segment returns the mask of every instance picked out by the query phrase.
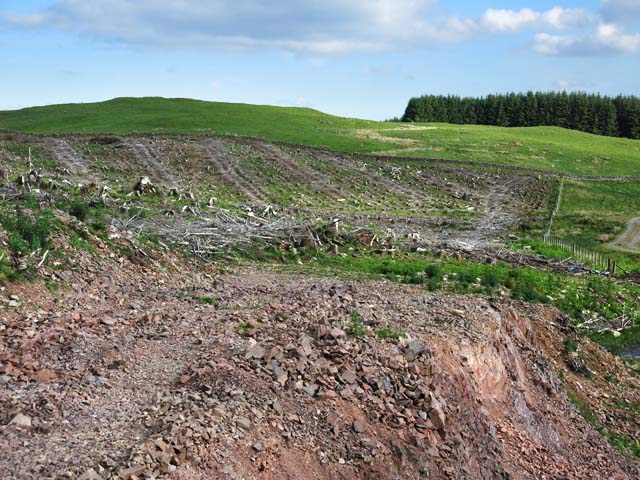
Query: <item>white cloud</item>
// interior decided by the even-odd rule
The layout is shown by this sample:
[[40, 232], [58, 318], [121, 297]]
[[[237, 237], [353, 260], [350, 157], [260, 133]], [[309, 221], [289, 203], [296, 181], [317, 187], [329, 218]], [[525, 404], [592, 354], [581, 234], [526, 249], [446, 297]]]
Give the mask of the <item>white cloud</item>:
[[612, 24], [600, 24], [596, 31], [595, 38], [595, 42], [603, 46], [622, 53], [636, 53], [640, 47], [640, 33], [632, 35], [626, 34], [622, 28]]
[[600, 23], [592, 34], [587, 36], [570, 36], [552, 35], [545, 33], [537, 34], [534, 39], [533, 46], [534, 51], [543, 55], [558, 56], [562, 55], [581, 56], [591, 56], [621, 54], [633, 54], [640, 51], [640, 34], [628, 34], [619, 26], [612, 24]]
[[541, 12], [526, 8], [517, 11], [504, 9], [488, 9], [480, 19], [479, 24], [486, 29], [493, 32], [515, 32], [533, 28], [550, 28], [560, 30], [575, 27], [583, 26], [591, 22], [593, 18], [593, 14], [581, 9], [564, 9], [559, 7], [555, 7], [545, 12]]
[[567, 90], [573, 90], [580, 89], [593, 88], [594, 84], [590, 82], [581, 81], [577, 80], [570, 80], [563, 79], [555, 81], [555, 86], [560, 89]]
[[[635, 53], [639, 48], [638, 34], [626, 33], [620, 21], [606, 20], [605, 16], [613, 17], [639, 10], [640, 0], [603, 0], [600, 17], [585, 10], [555, 7], [545, 11], [526, 8], [519, 10], [489, 8], [478, 19], [447, 15], [437, 0], [117, 0], [53, 0], [49, 7], [25, 14], [3, 12], [0, 6], [0, 28], [49, 29], [77, 33], [98, 41], [135, 48], [188, 49], [205, 49], [235, 51], [267, 49], [288, 51], [308, 57], [318, 57], [355, 52], [378, 52], [391, 49], [412, 48], [467, 41], [489, 35], [507, 35], [526, 31], [537, 32], [532, 43], [534, 52], [547, 55]], [[594, 25], [595, 29], [590, 33], [585, 29]]]
[[526, 8], [518, 12], [511, 10], [502, 10], [488, 9], [480, 19], [480, 23], [489, 30], [494, 32], [517, 31], [527, 25], [530, 25], [538, 19], [540, 14], [530, 9]]
[[25, 28], [43, 27], [88, 34], [101, 40], [129, 45], [234, 49], [275, 48], [322, 54], [344, 53], [351, 51], [377, 51], [383, 48], [392, 40], [420, 34], [425, 28], [424, 18], [433, 4], [433, 0], [372, 0], [364, 2], [359, 0], [291, 0], [276, 2], [264, 0], [169, 0], [162, 2], [154, 0], [58, 0], [50, 7], [32, 14], [21, 15], [0, 12], [0, 22]]
[[545, 33], [535, 34], [533, 46], [533, 50], [543, 55], [558, 55], [564, 52], [570, 51], [576, 44], [577, 40], [567, 36], [552, 35]]

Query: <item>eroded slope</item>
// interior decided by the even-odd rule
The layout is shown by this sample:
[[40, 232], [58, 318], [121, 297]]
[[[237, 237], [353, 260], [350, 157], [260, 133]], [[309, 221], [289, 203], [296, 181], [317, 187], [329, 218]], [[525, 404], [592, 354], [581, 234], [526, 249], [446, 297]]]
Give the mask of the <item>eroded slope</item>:
[[[114, 255], [84, 256], [75, 271], [41, 273], [60, 277], [70, 288], [53, 296], [42, 285], [13, 286], [5, 293], [19, 296], [20, 306], [3, 310], [0, 400], [0, 462], [5, 478], [234, 478], [295, 479], [308, 478], [516, 478], [638, 478], [639, 464], [620, 455], [577, 411], [567, 397], [561, 375], [580, 385], [588, 399], [617, 394], [638, 404], [638, 385], [611, 356], [590, 345], [620, 379], [614, 388], [598, 378], [591, 382], [567, 370], [561, 344], [567, 331], [560, 314], [554, 309], [517, 303], [492, 303], [479, 297], [436, 294], [423, 289], [384, 282], [355, 282], [254, 272], [224, 273], [191, 270], [189, 264], [165, 255], [140, 265]], [[368, 328], [392, 328], [409, 336], [402, 341], [366, 333]]]

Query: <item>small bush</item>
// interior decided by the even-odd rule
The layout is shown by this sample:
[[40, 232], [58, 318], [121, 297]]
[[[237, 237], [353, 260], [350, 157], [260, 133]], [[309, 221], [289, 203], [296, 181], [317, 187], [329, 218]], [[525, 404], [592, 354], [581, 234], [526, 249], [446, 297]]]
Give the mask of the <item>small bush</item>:
[[476, 282], [477, 277], [476, 272], [472, 270], [474, 269], [468, 269], [470, 270], [465, 270], [458, 273], [458, 277], [457, 278], [460, 283], [467, 284], [472, 284]]
[[247, 322], [244, 322], [240, 324], [238, 328], [240, 334], [245, 335], [249, 333], [252, 329], [251, 325]]
[[440, 290], [442, 287], [442, 279], [436, 278], [432, 278], [428, 280], [427, 285], [428, 290], [433, 292], [434, 291]]
[[42, 212], [34, 219], [22, 211], [14, 215], [4, 215], [0, 217], [0, 222], [9, 234], [9, 245], [11, 250], [15, 253], [21, 255], [26, 255], [38, 249], [46, 248], [49, 246], [50, 234], [52, 229], [50, 212]]
[[423, 276], [413, 273], [414, 274], [405, 275], [403, 278], [402, 283], [417, 285], [421, 285], [425, 283], [427, 279]]
[[516, 278], [512, 275], [511, 275], [505, 280], [504, 285], [504, 286], [510, 290], [513, 290], [516, 286]]
[[367, 328], [362, 325], [362, 317], [358, 311], [354, 310], [351, 315], [352, 319], [346, 326], [346, 330], [349, 335], [356, 337], [361, 337], [367, 334]]
[[497, 273], [494, 269], [486, 269], [481, 276], [481, 281], [483, 285], [489, 287], [493, 288], [497, 287], [500, 283], [500, 279]]
[[89, 211], [89, 207], [85, 201], [79, 200], [74, 200], [71, 204], [69, 208], [69, 214], [73, 216], [80, 221], [85, 222], [88, 216]]
[[96, 215], [96, 216], [91, 224], [92, 231], [99, 232], [106, 230], [107, 226], [106, 220], [105, 219], [103, 215]]
[[567, 337], [564, 342], [563, 345], [564, 351], [567, 355], [568, 354], [579, 351], [578, 350], [578, 346], [576, 342], [571, 337]]
[[443, 273], [441, 265], [437, 264], [434, 263], [429, 265], [425, 268], [425, 272], [426, 276], [430, 279], [438, 280], [442, 280], [443, 278]]
[[536, 288], [534, 282], [529, 276], [520, 274], [515, 279], [515, 284], [511, 292], [511, 296], [513, 299], [526, 301], [531, 303], [540, 302], [541, 296]]
[[205, 295], [201, 295], [200, 297], [199, 295], [199, 300], [204, 303], [215, 306], [218, 302], [218, 298], [215, 296]]

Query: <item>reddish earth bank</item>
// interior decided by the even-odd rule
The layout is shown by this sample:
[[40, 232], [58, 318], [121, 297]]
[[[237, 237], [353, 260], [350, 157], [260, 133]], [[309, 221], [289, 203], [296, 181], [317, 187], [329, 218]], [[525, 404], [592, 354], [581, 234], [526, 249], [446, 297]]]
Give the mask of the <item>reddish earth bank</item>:
[[[0, 466], [3, 478], [137, 479], [142, 478], [206, 479], [633, 479], [640, 478], [640, 464], [616, 451], [578, 412], [565, 393], [567, 385], [606, 422], [637, 433], [638, 423], [633, 414], [616, 418], [603, 412], [608, 399], [616, 397], [638, 405], [638, 382], [612, 357], [587, 342], [582, 346], [595, 360], [592, 380], [569, 371], [562, 346], [567, 331], [561, 315], [555, 309], [518, 303], [493, 303], [481, 297], [434, 294], [420, 288], [390, 283], [290, 276], [250, 270], [222, 274], [211, 267], [203, 270], [166, 254], [140, 263], [112, 254], [98, 242], [96, 257], [85, 254], [67, 271], [55, 272], [43, 266], [35, 283], [8, 285], [2, 293], [0, 332]], [[382, 339], [365, 329], [392, 326], [407, 336], [398, 340]], [[43, 278], [61, 289], [45, 288]], [[614, 374], [616, 383], [603, 380]]]

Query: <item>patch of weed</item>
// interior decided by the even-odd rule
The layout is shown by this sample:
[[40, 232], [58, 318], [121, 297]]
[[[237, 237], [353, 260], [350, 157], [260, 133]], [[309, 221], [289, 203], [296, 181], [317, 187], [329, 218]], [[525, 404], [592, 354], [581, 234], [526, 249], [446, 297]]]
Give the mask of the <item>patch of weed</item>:
[[219, 300], [217, 296], [207, 295], [202, 294], [197, 298], [200, 302], [215, 306], [217, 305]]
[[564, 340], [563, 345], [563, 349], [566, 354], [570, 354], [578, 351], [578, 346], [574, 339], [570, 337], [568, 337]]
[[405, 334], [402, 331], [390, 325], [385, 326], [380, 328], [375, 329], [376, 336], [380, 339], [390, 339], [397, 340]]
[[354, 337], [361, 337], [367, 334], [368, 330], [367, 327], [362, 324], [362, 316], [357, 310], [353, 310], [351, 314], [351, 321], [345, 325], [346, 332], [350, 335]]

